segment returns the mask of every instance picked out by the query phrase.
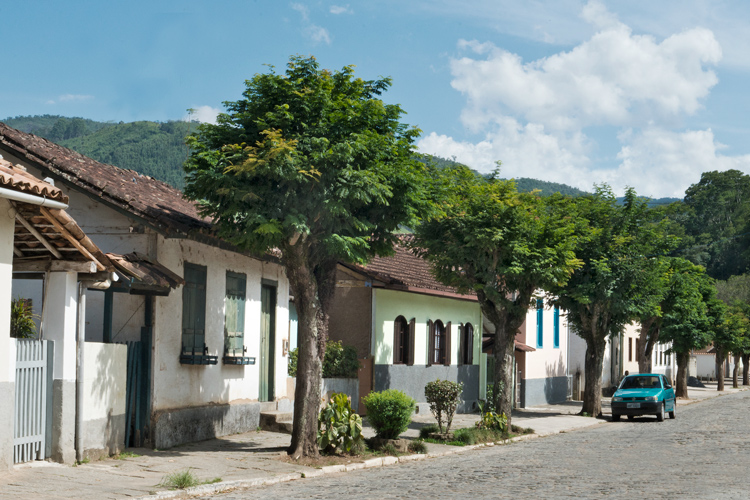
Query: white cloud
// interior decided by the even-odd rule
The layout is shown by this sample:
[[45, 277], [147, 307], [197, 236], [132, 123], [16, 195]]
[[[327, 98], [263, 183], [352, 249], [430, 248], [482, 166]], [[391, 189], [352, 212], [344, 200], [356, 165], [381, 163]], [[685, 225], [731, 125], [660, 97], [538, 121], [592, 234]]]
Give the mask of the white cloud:
[[[581, 18], [595, 28], [594, 35], [569, 50], [530, 62], [489, 42], [459, 40], [458, 47], [469, 54], [451, 60], [452, 86], [467, 98], [460, 119], [470, 131], [482, 135], [478, 142], [460, 141], [433, 132], [419, 141], [418, 147], [423, 152], [456, 159], [482, 172], [490, 172], [498, 160], [502, 161], [502, 177], [528, 177], [563, 183], [589, 191], [595, 183], [607, 182], [620, 194], [629, 185], [645, 196], [682, 196], [689, 185], [698, 181], [703, 171], [735, 168], [750, 173], [750, 156], [727, 156], [720, 154], [723, 146], [715, 140], [712, 130], [678, 130], [685, 118], [700, 112], [705, 99], [719, 80], [712, 69], [722, 58], [722, 49], [711, 30], [698, 27], [671, 34], [658, 41], [654, 36], [636, 34], [607, 9], [601, 1], [590, 0], [581, 11]], [[619, 146], [608, 146], [607, 135], [619, 142]], [[603, 147], [594, 139], [606, 139]]]
[[58, 97], [59, 102], [78, 102], [90, 100], [94, 99], [94, 96], [90, 95], [70, 94], [65, 94]]
[[[592, 38], [569, 51], [527, 63], [518, 56], [489, 43], [461, 40], [458, 48], [472, 51], [477, 56], [451, 60], [452, 86], [467, 96], [467, 105], [462, 114], [462, 121], [472, 130], [479, 130], [499, 117], [509, 114], [559, 130], [571, 130], [593, 125], [633, 126], [651, 120], [667, 121], [694, 113], [701, 107], [701, 101], [718, 81], [713, 71], [703, 66], [717, 64], [721, 57], [721, 49], [710, 31], [697, 28], [673, 35], [658, 44], [651, 36], [634, 35], [627, 26], [618, 23], [595, 34]], [[607, 17], [604, 12], [588, 14], [600, 22]]]
[[335, 5], [331, 5], [330, 9], [330, 13], [335, 15], [348, 14], [353, 14], [353, 10], [350, 7], [348, 3], [347, 5], [343, 6]]
[[198, 121], [202, 123], [207, 123], [216, 124], [216, 120], [217, 116], [221, 111], [219, 109], [206, 105], [202, 106], [199, 106], [191, 109], [188, 114], [184, 119], [185, 121], [192, 120]]
[[640, 194], [657, 197], [664, 196], [683, 197], [686, 188], [700, 180], [701, 173], [708, 171], [736, 169], [750, 174], [750, 155], [728, 156], [720, 154], [720, 150], [727, 147], [716, 141], [712, 129], [677, 132], [653, 127], [649, 127], [640, 132], [624, 131], [620, 137], [624, 144], [618, 156], [621, 163], [617, 169], [610, 172], [604, 180], [618, 186], [631, 185]]
[[304, 35], [316, 43], [323, 43], [330, 45], [332, 40], [328, 30], [311, 22], [310, 20], [309, 9], [305, 5], [298, 3], [292, 3], [290, 7], [300, 13], [303, 25], [302, 31]]

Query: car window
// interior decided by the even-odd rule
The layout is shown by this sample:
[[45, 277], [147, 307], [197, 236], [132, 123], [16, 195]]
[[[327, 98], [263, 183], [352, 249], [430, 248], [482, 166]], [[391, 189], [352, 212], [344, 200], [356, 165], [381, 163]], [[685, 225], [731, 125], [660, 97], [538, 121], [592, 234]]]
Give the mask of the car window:
[[661, 388], [660, 377], [658, 376], [630, 376], [625, 378], [620, 386], [620, 389], [640, 389]]
[[662, 380], [664, 388], [667, 389], [671, 388], [671, 385], [666, 377], [667, 376], [662, 376]]

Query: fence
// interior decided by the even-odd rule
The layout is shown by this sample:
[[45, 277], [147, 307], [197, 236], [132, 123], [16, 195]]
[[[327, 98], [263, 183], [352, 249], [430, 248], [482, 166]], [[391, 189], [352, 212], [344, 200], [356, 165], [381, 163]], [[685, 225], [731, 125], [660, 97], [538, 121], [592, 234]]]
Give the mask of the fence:
[[14, 435], [14, 463], [21, 463], [33, 460], [41, 460], [49, 456], [50, 446], [49, 440], [51, 421], [51, 384], [54, 342], [41, 340], [25, 340], [17, 339], [16, 344], [16, 371], [15, 394]]

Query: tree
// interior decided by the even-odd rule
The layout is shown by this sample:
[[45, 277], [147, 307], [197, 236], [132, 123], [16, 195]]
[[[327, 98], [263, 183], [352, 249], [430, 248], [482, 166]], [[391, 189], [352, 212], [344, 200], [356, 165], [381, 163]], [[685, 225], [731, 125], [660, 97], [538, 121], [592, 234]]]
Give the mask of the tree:
[[702, 267], [680, 258], [670, 259], [670, 270], [667, 288], [662, 304], [662, 315], [660, 319], [661, 341], [673, 343], [670, 351], [676, 354], [677, 365], [676, 396], [688, 398], [687, 367], [692, 350], [704, 348], [711, 340], [713, 333], [711, 319], [709, 315], [709, 306], [715, 299], [714, 280], [707, 275]]
[[686, 191], [684, 202], [691, 212], [685, 223], [687, 233], [693, 236], [697, 246], [688, 249], [688, 257], [695, 262], [705, 266], [709, 275], [717, 279], [725, 280], [730, 276], [740, 274], [748, 270], [750, 259], [750, 184], [750, 176], [738, 170], [704, 172], [699, 183], [690, 186]]
[[[729, 306], [733, 306], [734, 310], [742, 314], [746, 317], [750, 317], [750, 274], [743, 274], [745, 275], [731, 276], [727, 281], [719, 281], [716, 283], [717, 297]], [[742, 360], [743, 368], [743, 385], [750, 385], [750, 332], [746, 332], [741, 348], [735, 353], [735, 357], [739, 356]], [[735, 360], [735, 374], [738, 367], [737, 358]], [[736, 387], [736, 379], [732, 382]], [[733, 379], [737, 377], [734, 374]]]
[[198, 201], [204, 215], [212, 218], [218, 235], [242, 249], [259, 255], [277, 248], [291, 286], [299, 316], [299, 351], [292, 440], [289, 454], [295, 458], [319, 455], [316, 440], [322, 360], [328, 328], [328, 313], [335, 288], [337, 262], [363, 263], [373, 256], [391, 254], [397, 238], [394, 233], [401, 224], [413, 224], [421, 210], [429, 206], [421, 194], [424, 166], [413, 159], [413, 142], [420, 132], [399, 122], [403, 111], [398, 105], [386, 104], [377, 97], [391, 86], [391, 79], [365, 80], [355, 77], [351, 65], [335, 72], [321, 70], [315, 58], [291, 57], [284, 74], [277, 74], [273, 68], [246, 81], [242, 99], [223, 103], [228, 111], [219, 115], [216, 125], [204, 124], [187, 140], [192, 152], [186, 164], [186, 196]]
[[429, 261], [436, 276], [442, 282], [463, 292], [472, 291], [476, 293], [482, 312], [495, 328], [494, 350], [495, 356], [495, 407], [510, 419], [512, 406], [511, 391], [501, 390], [512, 387], [512, 374], [515, 335], [523, 322], [537, 290], [562, 285], [580, 263], [575, 256], [577, 218], [571, 202], [559, 196], [544, 198], [528, 193], [518, 193], [513, 182], [491, 178], [487, 180], [475, 175], [467, 168], [459, 166], [444, 171], [444, 177], [436, 185], [445, 187], [441, 214], [417, 227], [414, 243], [420, 253]]
[[601, 414], [601, 381], [603, 362], [607, 338], [621, 333], [625, 325], [642, 316], [646, 309], [653, 306], [653, 299], [643, 290], [649, 290], [649, 280], [653, 275], [652, 267], [658, 265], [658, 259], [649, 256], [664, 253], [670, 246], [670, 240], [659, 225], [652, 224], [646, 201], [638, 198], [632, 189], [628, 189], [623, 203], [619, 205], [609, 186], [597, 187], [595, 194], [576, 198], [577, 211], [588, 223], [584, 237], [575, 253], [584, 265], [574, 271], [567, 283], [556, 290], [557, 305], [568, 311], [568, 321], [571, 329], [586, 341], [585, 368], [585, 386], [582, 412], [598, 418]]

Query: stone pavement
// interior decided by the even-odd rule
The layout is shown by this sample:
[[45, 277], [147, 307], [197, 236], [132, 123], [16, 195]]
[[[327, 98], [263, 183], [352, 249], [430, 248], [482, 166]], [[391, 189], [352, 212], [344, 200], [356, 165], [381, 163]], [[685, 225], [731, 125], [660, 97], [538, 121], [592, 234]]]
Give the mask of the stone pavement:
[[[209, 494], [230, 489], [270, 484], [331, 473], [425, 459], [436, 456], [467, 452], [477, 447], [458, 447], [427, 443], [428, 454], [377, 458], [365, 461], [316, 469], [278, 460], [290, 442], [290, 435], [260, 431], [240, 434], [180, 446], [169, 450], [129, 449], [128, 452], [140, 455], [131, 458], [102, 460], [72, 467], [48, 462], [37, 462], [16, 466], [12, 472], [0, 474], [0, 500], [24, 498], [57, 499], [90, 499], [176, 498]], [[581, 406], [580, 401], [519, 410], [513, 413], [513, 424], [523, 427], [531, 427], [536, 433], [517, 438], [522, 440], [601, 424], [609, 420], [577, 416]], [[159, 485], [167, 474], [183, 471], [188, 469], [202, 481], [219, 481], [184, 491], [171, 491]], [[678, 406], [737, 391], [729, 387], [722, 393], [716, 392], [715, 384], [705, 389], [690, 388], [691, 401], [679, 401]], [[403, 437], [416, 438], [421, 427], [435, 421], [429, 413], [414, 416], [412, 424]], [[478, 418], [477, 414], [456, 415], [453, 424], [454, 429], [471, 426]], [[367, 425], [364, 432], [367, 438], [375, 434]], [[605, 416], [609, 412], [608, 398], [603, 403]]]

